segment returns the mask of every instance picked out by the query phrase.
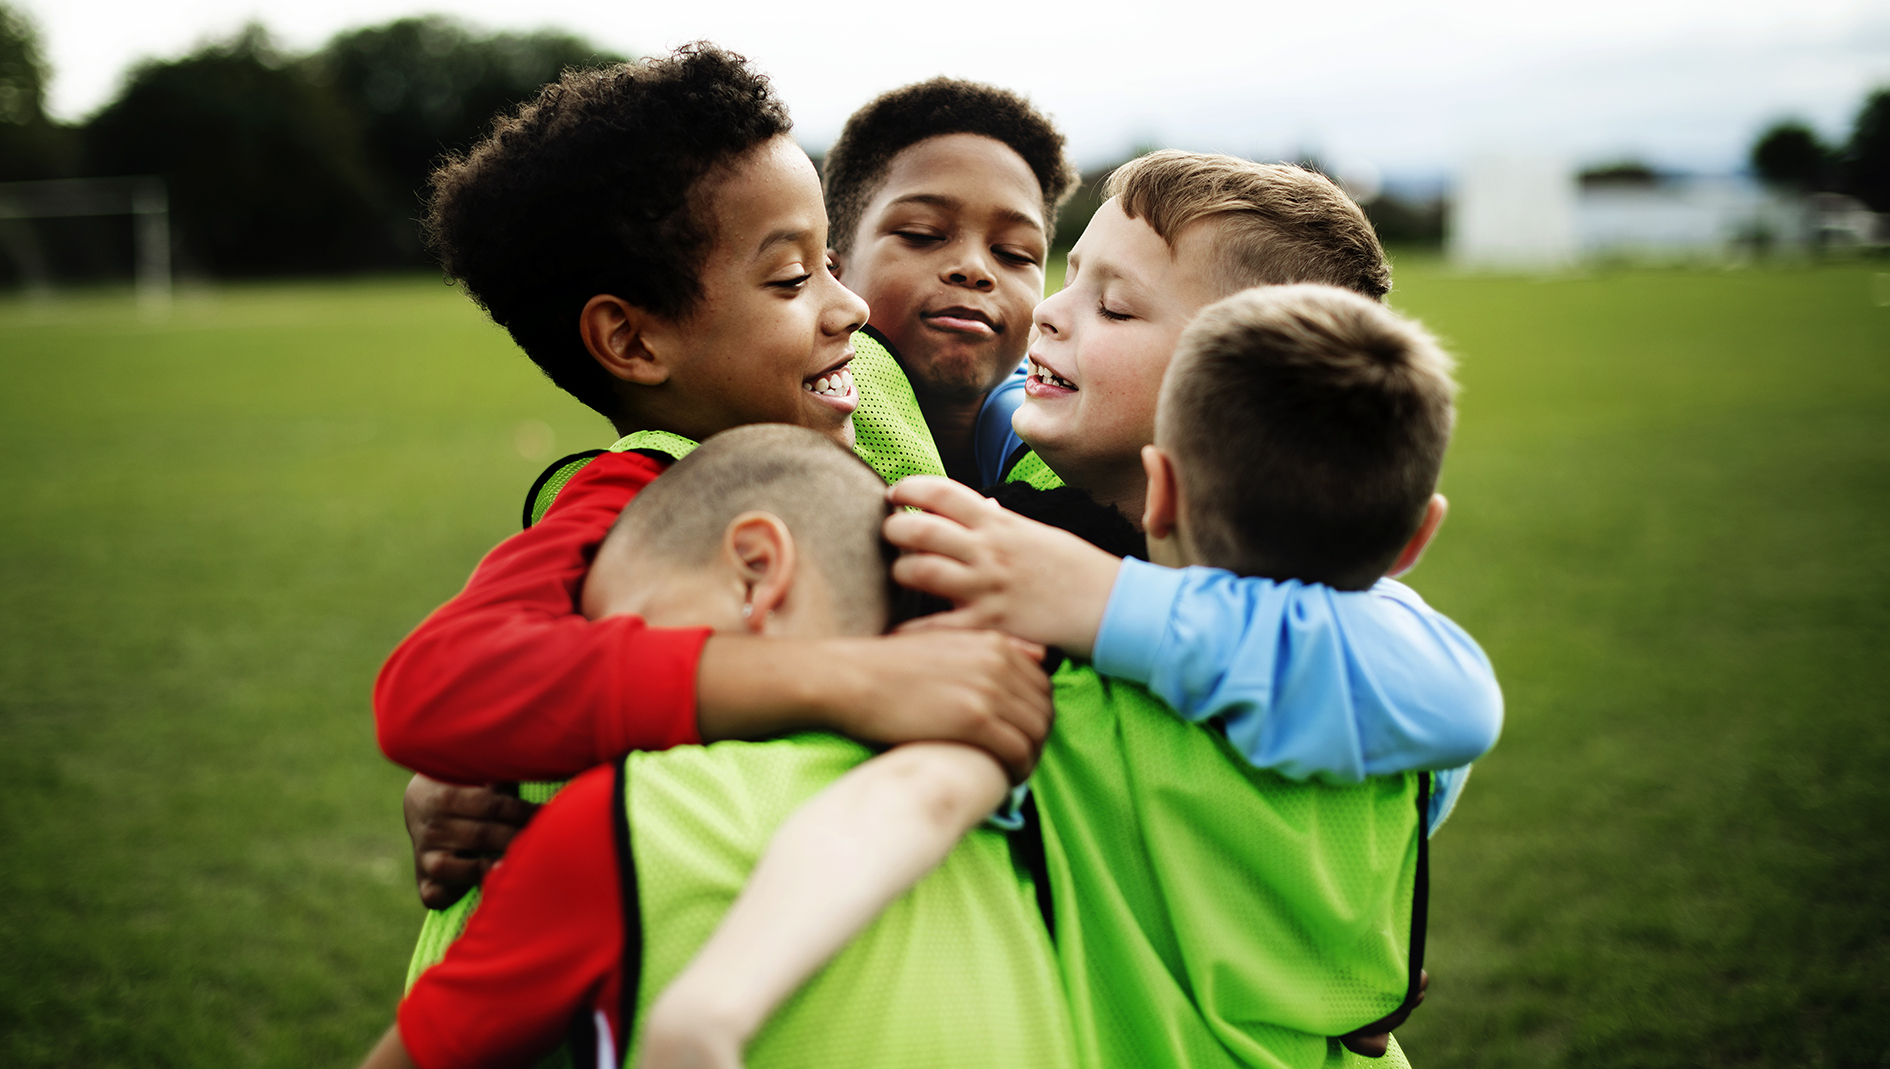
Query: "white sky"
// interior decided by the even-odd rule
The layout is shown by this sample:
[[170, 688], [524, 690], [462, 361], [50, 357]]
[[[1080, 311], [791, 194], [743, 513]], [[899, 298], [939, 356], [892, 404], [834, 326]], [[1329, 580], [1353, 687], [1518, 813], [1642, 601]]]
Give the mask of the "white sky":
[[1777, 117], [1801, 116], [1833, 138], [1842, 137], [1866, 91], [1890, 83], [1890, 0], [1592, 0], [1572, 5], [1464, 0], [1421, 6], [1397, 0], [1273, 3], [1262, 0], [1098, 0], [1086, 6], [1010, 0], [975, 5], [897, 0], [627, 2], [623, 0], [456, 0], [13, 0], [37, 19], [54, 71], [50, 107], [61, 119], [80, 119], [111, 99], [128, 65], [145, 56], [173, 57], [258, 19], [290, 50], [312, 49], [339, 29], [440, 10], [490, 28], [564, 27], [620, 50], [647, 53], [703, 37], [742, 52], [773, 76], [809, 148], [823, 149], [851, 110], [879, 91], [939, 73], [994, 82], [1022, 91], [1060, 120], [1081, 163], [1105, 163], [1143, 142], [1276, 158], [1312, 148], [1330, 161], [1365, 160], [1391, 176], [1445, 173], [1472, 148], [1526, 147], [1592, 162], [1635, 156], [1666, 166], [1717, 171], [1741, 166], [1755, 133]]

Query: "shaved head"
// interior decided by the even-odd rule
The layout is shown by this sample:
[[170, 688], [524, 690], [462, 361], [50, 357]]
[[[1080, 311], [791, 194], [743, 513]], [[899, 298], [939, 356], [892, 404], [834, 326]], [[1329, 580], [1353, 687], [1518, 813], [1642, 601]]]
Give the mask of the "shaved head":
[[886, 627], [889, 606], [888, 549], [880, 534], [888, 508], [883, 480], [858, 457], [816, 432], [786, 425], [760, 424], [734, 428], [710, 438], [639, 493], [624, 510], [599, 551], [594, 567], [624, 568], [631, 577], [662, 567], [703, 567], [715, 559], [730, 523], [745, 512], [758, 511], [778, 517], [793, 535], [803, 560], [820, 574], [832, 592], [843, 633], [874, 634]]

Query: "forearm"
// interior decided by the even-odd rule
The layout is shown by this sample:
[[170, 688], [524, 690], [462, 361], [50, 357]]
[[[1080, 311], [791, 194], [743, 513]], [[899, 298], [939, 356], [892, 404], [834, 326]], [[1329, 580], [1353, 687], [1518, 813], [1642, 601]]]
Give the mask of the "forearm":
[[404, 1044], [397, 1025], [390, 1028], [371, 1052], [364, 1063], [362, 1069], [417, 1069]]
[[745, 1044], [774, 1010], [890, 904], [944, 859], [963, 834], [990, 813], [1008, 793], [1007, 779], [995, 761], [976, 748], [950, 743], [913, 743], [863, 763], [806, 803], [779, 829], [734, 905], [694, 960], [661, 995], [651, 1013], [653, 1033], [677, 1027], [723, 1029]]
[[1493, 746], [1502, 718], [1502, 698], [1488, 660], [1470, 637], [1400, 584], [1359, 592], [1241, 577], [1210, 569], [1170, 570], [1130, 561], [1124, 566], [1099, 633], [1095, 657], [1099, 671], [1144, 684], [1190, 721], [1219, 717], [1235, 745], [1256, 764], [1299, 778], [1317, 775], [1346, 780], [1416, 768], [1449, 768], [1472, 761]]
[[718, 634], [710, 636], [702, 650], [696, 682], [696, 725], [702, 742], [765, 739], [804, 730], [840, 730], [834, 710], [850, 704], [857, 686], [856, 667], [875, 656], [871, 644], [837, 639], [803, 639]]
[[375, 688], [377, 730], [383, 751], [395, 762], [438, 779], [463, 783], [564, 778], [630, 751], [696, 742], [695, 685], [705, 629], [652, 629], [633, 616], [588, 621], [579, 616], [489, 612], [458, 617], [419, 630], [391, 656]]

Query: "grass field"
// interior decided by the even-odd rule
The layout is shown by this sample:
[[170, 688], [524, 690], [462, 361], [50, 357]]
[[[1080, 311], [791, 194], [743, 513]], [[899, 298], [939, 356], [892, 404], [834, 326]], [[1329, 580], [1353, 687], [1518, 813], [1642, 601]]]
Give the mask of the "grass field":
[[[1890, 308], [1875, 304], [1880, 264], [1710, 271], [1616, 271], [1552, 280], [1463, 278], [1419, 261], [1401, 265], [1396, 305], [1425, 319], [1463, 358], [1463, 419], [1445, 479], [1453, 516], [1414, 584], [1485, 642], [1509, 695], [1507, 731], [1435, 845], [1431, 1000], [1400, 1035], [1418, 1066], [1883, 1066], [1890, 1006], [1890, 657]], [[418, 918], [398, 812], [403, 775], [374, 749], [367, 692], [381, 657], [516, 521], [519, 499], [544, 458], [607, 441], [606, 426], [548, 386], [472, 308], [432, 279], [236, 287], [185, 297], [167, 323], [143, 324], [119, 293], [0, 305], [0, 750], [9, 796], [0, 819], [0, 1064], [28, 1066], [340, 1065], [358, 1057], [389, 1020]]]

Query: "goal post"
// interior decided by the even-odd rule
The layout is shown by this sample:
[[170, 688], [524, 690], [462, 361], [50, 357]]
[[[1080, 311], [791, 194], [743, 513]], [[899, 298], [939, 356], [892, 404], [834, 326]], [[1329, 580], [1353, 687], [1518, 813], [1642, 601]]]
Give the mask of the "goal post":
[[[169, 308], [172, 294], [172, 261], [167, 188], [161, 178], [154, 176], [86, 178], [0, 183], [0, 221], [9, 222], [61, 217], [130, 215], [134, 225], [136, 297], [142, 310], [161, 313]], [[24, 250], [15, 252], [30, 283], [46, 286], [43, 263], [30, 239], [25, 239]]]

